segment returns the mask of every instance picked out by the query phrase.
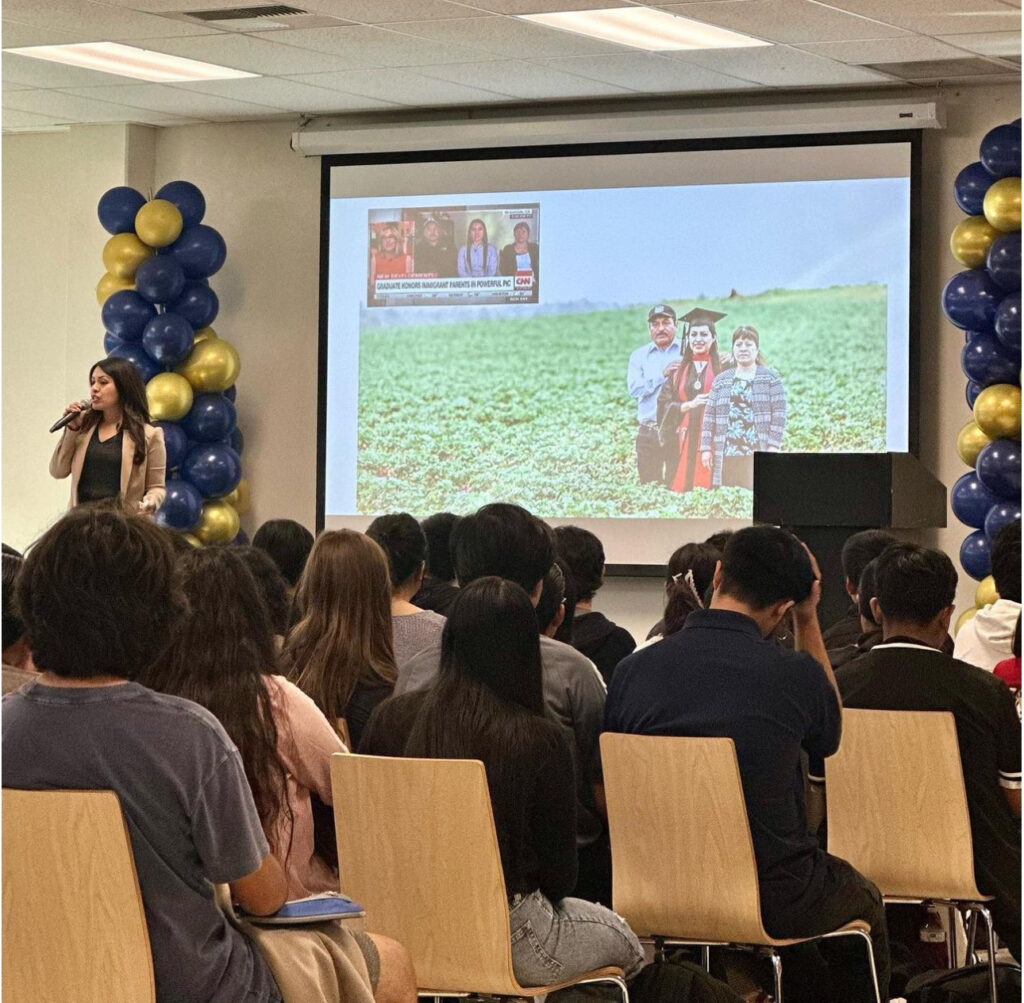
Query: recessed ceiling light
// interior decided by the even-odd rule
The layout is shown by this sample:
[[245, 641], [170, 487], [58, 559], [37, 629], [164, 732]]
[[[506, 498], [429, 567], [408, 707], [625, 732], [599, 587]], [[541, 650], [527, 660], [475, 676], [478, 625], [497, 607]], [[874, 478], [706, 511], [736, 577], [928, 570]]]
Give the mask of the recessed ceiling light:
[[152, 82], [167, 83], [256, 77], [260, 75], [213, 64], [111, 42], [95, 42], [66, 45], [38, 46], [4, 49], [7, 52], [116, 75]]
[[629, 7], [608, 9], [517, 15], [522, 19], [550, 27], [593, 37], [606, 41], [652, 51], [702, 49], [761, 46], [773, 44], [763, 40], [662, 11], [643, 7]]

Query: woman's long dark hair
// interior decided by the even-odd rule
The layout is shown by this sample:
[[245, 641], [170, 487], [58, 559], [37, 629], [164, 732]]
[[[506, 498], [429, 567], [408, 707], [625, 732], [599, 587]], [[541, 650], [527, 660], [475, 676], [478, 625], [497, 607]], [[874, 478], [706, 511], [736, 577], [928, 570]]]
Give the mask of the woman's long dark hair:
[[704, 598], [711, 585], [716, 564], [721, 557], [721, 551], [713, 545], [705, 542], [685, 544], [676, 550], [668, 561], [663, 636], [668, 636], [680, 630], [691, 612], [705, 607]]
[[480, 223], [483, 228], [484, 234], [481, 245], [482, 249], [482, 268], [486, 272], [487, 267], [488, 233], [486, 223], [481, 219], [475, 218], [467, 225], [467, 237], [465, 247], [465, 266], [467, 271], [471, 271], [471, 248], [473, 247], [472, 232], [471, 234], [473, 223]]
[[[133, 465], [137, 466], [145, 461], [146, 453], [145, 425], [150, 422], [145, 386], [135, 365], [123, 358], [111, 356], [94, 364], [89, 371], [90, 382], [96, 369], [101, 369], [113, 382], [117, 390], [122, 414], [121, 426], [134, 444]], [[82, 430], [89, 431], [102, 420], [102, 411], [89, 410], [82, 421]]]
[[[286, 770], [277, 751], [278, 732], [264, 675], [274, 670], [276, 660], [272, 626], [252, 574], [239, 556], [227, 547], [207, 547], [179, 555], [175, 570], [190, 610], [178, 623], [172, 642], [155, 665], [137, 676], [137, 681], [153, 689], [192, 700], [214, 714], [238, 749], [263, 828], [270, 840], [282, 815], [292, 816], [286, 788]], [[275, 852], [286, 856], [291, 847], [274, 847]]]

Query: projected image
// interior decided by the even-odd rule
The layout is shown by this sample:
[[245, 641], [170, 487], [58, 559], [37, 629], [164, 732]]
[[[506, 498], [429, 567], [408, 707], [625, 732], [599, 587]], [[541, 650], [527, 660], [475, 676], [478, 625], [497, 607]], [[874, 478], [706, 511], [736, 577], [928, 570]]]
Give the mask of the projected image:
[[535, 303], [539, 297], [539, 213], [537, 204], [370, 209], [368, 213], [369, 248], [367, 306]]
[[[456, 286], [430, 294], [409, 288], [411, 300], [381, 299], [382, 278], [361, 305], [342, 277], [331, 289], [330, 358], [347, 358], [351, 369], [332, 369], [328, 396], [345, 404], [328, 411], [327, 511], [341, 513], [468, 511], [496, 499], [518, 502], [544, 518], [749, 518], [752, 510], [752, 455], [756, 451], [875, 452], [906, 448], [906, 351], [910, 182], [905, 178], [515, 193], [503, 207], [483, 210], [484, 200], [445, 208], [335, 200], [331, 229], [357, 225], [396, 230], [411, 263], [402, 283], [506, 278], [537, 255], [540, 216], [544, 219], [544, 284], [536, 283], [539, 261], [533, 266], [532, 302], [474, 299]], [[532, 212], [519, 235], [509, 213], [513, 201]], [[465, 276], [472, 268], [495, 274]]]

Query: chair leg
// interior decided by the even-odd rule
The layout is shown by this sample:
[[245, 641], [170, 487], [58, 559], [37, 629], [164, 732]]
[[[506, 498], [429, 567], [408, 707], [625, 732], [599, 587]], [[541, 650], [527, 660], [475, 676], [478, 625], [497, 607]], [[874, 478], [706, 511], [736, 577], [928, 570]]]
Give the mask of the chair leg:
[[957, 944], [957, 930], [959, 923], [959, 916], [955, 905], [948, 905], [948, 915], [949, 935], [948, 939], [950, 964], [949, 965], [950, 969], [955, 969], [959, 966], [959, 962]]
[[876, 1003], [882, 1003], [878, 984], [877, 971], [873, 951], [873, 945], [869, 934], [859, 931], [858, 934], [863, 940], [866, 948], [871, 981], [874, 992]]
[[704, 970], [710, 974], [710, 947], [706, 945], [701, 947], [701, 959]]
[[967, 910], [968, 925], [967, 928], [967, 952], [965, 962], [968, 965], [973, 965], [978, 963], [978, 959], [976, 945], [976, 940], [978, 916], [974, 908]]
[[770, 955], [773, 969], [774, 981], [774, 997], [775, 1003], [783, 1003], [782, 972], [782, 964], [781, 959], [777, 953], [773, 950]]
[[978, 906], [977, 911], [982, 917], [986, 925], [987, 932], [990, 991], [992, 1003], [997, 1003], [997, 987], [995, 954], [996, 952], [995, 937], [991, 914], [985, 906]]

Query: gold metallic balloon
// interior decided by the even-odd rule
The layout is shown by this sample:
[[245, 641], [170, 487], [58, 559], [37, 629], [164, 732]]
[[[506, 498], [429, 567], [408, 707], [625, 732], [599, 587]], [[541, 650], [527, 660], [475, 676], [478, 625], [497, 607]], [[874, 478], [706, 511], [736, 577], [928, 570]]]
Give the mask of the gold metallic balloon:
[[992, 441], [980, 428], [975, 420], [971, 420], [962, 427], [957, 437], [957, 452], [964, 463], [970, 467], [974, 467], [978, 456], [982, 449]]
[[231, 541], [238, 533], [240, 526], [238, 514], [232, 506], [222, 499], [204, 501], [199, 522], [193, 529], [193, 534], [204, 544], [226, 543]]
[[965, 623], [966, 623], [976, 615], [978, 611], [978, 607], [970, 607], [962, 612], [957, 619], [955, 625], [953, 633], [956, 635]]
[[236, 382], [240, 369], [240, 361], [237, 351], [230, 343], [220, 338], [208, 338], [195, 345], [189, 355], [175, 371], [186, 378], [196, 392], [222, 392]]
[[141, 207], [135, 217], [135, 230], [138, 236], [146, 245], [156, 248], [167, 246], [175, 241], [180, 235], [183, 228], [183, 220], [180, 210], [171, 202], [161, 199], [153, 199]]
[[186, 541], [192, 546], [196, 548], [201, 548], [203, 545], [199, 539], [191, 533], [186, 532], [182, 534]]
[[223, 497], [223, 500], [229, 504], [237, 511], [239, 515], [245, 515], [249, 508], [250, 498], [250, 492], [248, 480], [243, 477], [233, 491]]
[[134, 282], [129, 278], [121, 278], [112, 274], [107, 271], [102, 277], [97, 284], [96, 291], [97, 302], [102, 306], [106, 300], [113, 292], [135, 288]]
[[217, 335], [213, 327], [207, 326], [196, 331], [194, 335], [194, 345], [211, 338], [217, 338]]
[[954, 257], [968, 268], [977, 268], [985, 265], [987, 253], [992, 243], [1001, 233], [982, 216], [970, 216], [959, 223], [951, 234], [950, 241], [950, 249]]
[[111, 237], [105, 245], [102, 254], [102, 259], [107, 272], [118, 278], [133, 280], [138, 266], [154, 254], [153, 249], [145, 244], [133, 233], [120, 233]]
[[999, 597], [995, 584], [993, 575], [989, 575], [980, 581], [976, 589], [974, 598], [975, 606], [980, 609], [997, 601]]
[[193, 388], [184, 377], [176, 373], [164, 373], [156, 374], [146, 385], [146, 392], [149, 411], [152, 421], [175, 421], [184, 417], [192, 407], [193, 399]]
[[991, 439], [1002, 438], [1020, 438], [1021, 428], [1021, 388], [1011, 384], [997, 384], [985, 388], [979, 394], [974, 405], [975, 421], [982, 432]]
[[1004, 233], [1019, 231], [1021, 227], [1021, 177], [1007, 177], [994, 182], [984, 195], [983, 208], [985, 218], [995, 229]]

